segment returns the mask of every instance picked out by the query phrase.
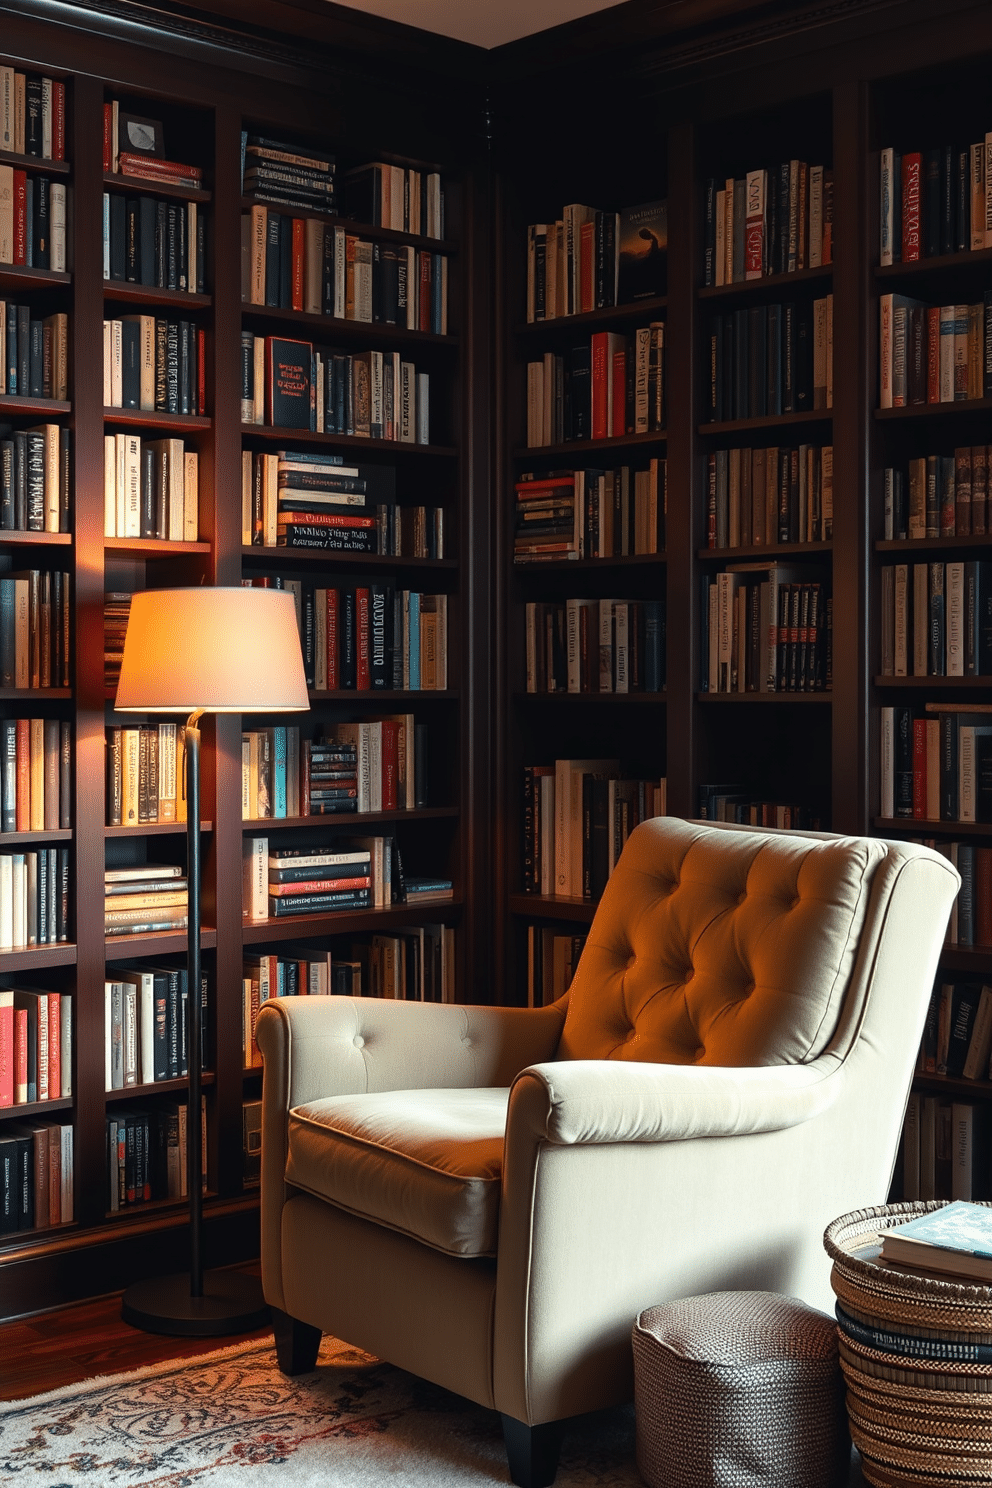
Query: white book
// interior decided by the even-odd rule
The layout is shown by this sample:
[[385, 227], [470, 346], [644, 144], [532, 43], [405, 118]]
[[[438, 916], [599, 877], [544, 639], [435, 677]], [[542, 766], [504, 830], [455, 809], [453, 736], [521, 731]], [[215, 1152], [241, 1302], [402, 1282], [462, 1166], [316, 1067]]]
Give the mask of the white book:
[[256, 425], [261, 425], [265, 423], [264, 412], [265, 404], [264, 399], [265, 377], [265, 346], [264, 337], [256, 336], [254, 340], [253, 351], [253, 381], [254, 397], [252, 422]]
[[333, 317], [340, 319], [346, 318], [347, 251], [345, 228], [335, 226], [332, 230], [333, 236]]
[[13, 943], [14, 949], [25, 948], [28, 943], [27, 874], [27, 865], [24, 853], [12, 854]]
[[61, 1125], [60, 1199], [61, 1207], [61, 1220], [63, 1224], [72, 1222], [74, 1213], [73, 1206], [74, 1171], [73, 1146], [73, 1128], [71, 1124]]
[[125, 492], [124, 524], [123, 535], [127, 537], [141, 537], [141, 439], [138, 434], [124, 434], [124, 470]]
[[894, 150], [890, 147], [882, 149], [880, 156], [880, 266], [891, 265], [893, 261], [893, 248], [896, 226], [894, 215]]
[[123, 402], [123, 367], [122, 320], [111, 320], [111, 371], [110, 386], [111, 400], [107, 407], [121, 407]]
[[946, 641], [946, 653], [945, 664], [947, 676], [964, 676], [964, 562], [948, 562], [945, 569]]
[[184, 485], [183, 504], [183, 540], [197, 542], [199, 534], [199, 484], [198, 455], [197, 450], [184, 450], [183, 455]]
[[953, 304], [940, 306], [939, 357], [939, 402], [954, 402], [955, 373], [956, 308]]
[[268, 837], [250, 837], [243, 840], [243, 913], [245, 918], [251, 921], [268, 919]]
[[50, 232], [51, 240], [50, 261], [52, 270], [65, 273], [67, 261], [67, 206], [66, 187], [63, 183], [53, 182], [50, 189]]
[[894, 707], [884, 705], [880, 710], [880, 814], [883, 818], [890, 819], [894, 817]]
[[113, 393], [113, 322], [109, 320], [103, 320], [103, 407], [110, 407]]
[[615, 635], [614, 631], [615, 603], [612, 599], [600, 599], [599, 604], [598, 666], [598, 689], [600, 693], [610, 693], [614, 691], [615, 658]]

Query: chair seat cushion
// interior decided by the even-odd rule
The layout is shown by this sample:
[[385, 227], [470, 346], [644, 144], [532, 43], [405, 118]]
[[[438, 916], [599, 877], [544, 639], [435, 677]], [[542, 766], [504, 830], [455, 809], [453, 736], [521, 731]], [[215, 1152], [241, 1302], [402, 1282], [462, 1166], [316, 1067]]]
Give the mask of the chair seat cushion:
[[454, 1257], [492, 1256], [496, 1254], [502, 1165], [508, 1089], [407, 1090], [331, 1097], [294, 1108], [289, 1115], [287, 1182], [354, 1214], [399, 1231]]

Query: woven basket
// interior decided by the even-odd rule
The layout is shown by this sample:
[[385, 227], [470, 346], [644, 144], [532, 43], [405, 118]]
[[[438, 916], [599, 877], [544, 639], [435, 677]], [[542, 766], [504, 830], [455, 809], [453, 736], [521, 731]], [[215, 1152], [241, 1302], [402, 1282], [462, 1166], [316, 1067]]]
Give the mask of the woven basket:
[[[839, 1354], [848, 1394], [848, 1411], [852, 1436], [861, 1454], [865, 1480], [882, 1488], [992, 1488], [992, 1364], [915, 1357], [874, 1348], [840, 1331]], [[907, 1203], [857, 1211], [838, 1218], [827, 1229], [823, 1243], [833, 1262], [831, 1284], [844, 1310], [860, 1322], [897, 1334], [961, 1343], [992, 1344], [992, 1287], [899, 1272], [876, 1263], [882, 1232], [943, 1206], [939, 1203]]]

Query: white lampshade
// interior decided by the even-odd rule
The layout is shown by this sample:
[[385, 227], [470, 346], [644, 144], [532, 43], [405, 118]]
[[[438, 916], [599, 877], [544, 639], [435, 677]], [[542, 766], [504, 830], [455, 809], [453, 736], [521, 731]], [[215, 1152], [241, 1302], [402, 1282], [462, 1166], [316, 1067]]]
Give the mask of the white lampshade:
[[309, 705], [293, 595], [287, 591], [240, 587], [199, 587], [137, 592], [132, 598], [116, 702], [117, 711], [196, 712], [265, 712], [306, 710]]

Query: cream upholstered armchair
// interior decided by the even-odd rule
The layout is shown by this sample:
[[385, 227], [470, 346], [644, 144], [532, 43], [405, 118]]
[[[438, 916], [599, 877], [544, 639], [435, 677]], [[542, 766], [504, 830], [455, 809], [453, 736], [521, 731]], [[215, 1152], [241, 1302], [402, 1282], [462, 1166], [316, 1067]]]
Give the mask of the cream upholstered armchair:
[[640, 1309], [675, 1297], [725, 1289], [768, 1289], [831, 1305], [822, 1229], [839, 1213], [885, 1200], [944, 926], [960, 879], [947, 861], [924, 848], [899, 843], [698, 824], [665, 818], [634, 831], [606, 888], [569, 994], [551, 1007], [533, 1009], [421, 1005], [335, 997], [282, 999], [263, 1008], [257, 1029], [264, 1060], [262, 1175], [262, 1269], [266, 1298], [274, 1309], [280, 1366], [289, 1373], [313, 1367], [322, 1329], [500, 1412], [514, 1483], [535, 1486], [553, 1481], [563, 1419], [631, 1398], [631, 1323]]

